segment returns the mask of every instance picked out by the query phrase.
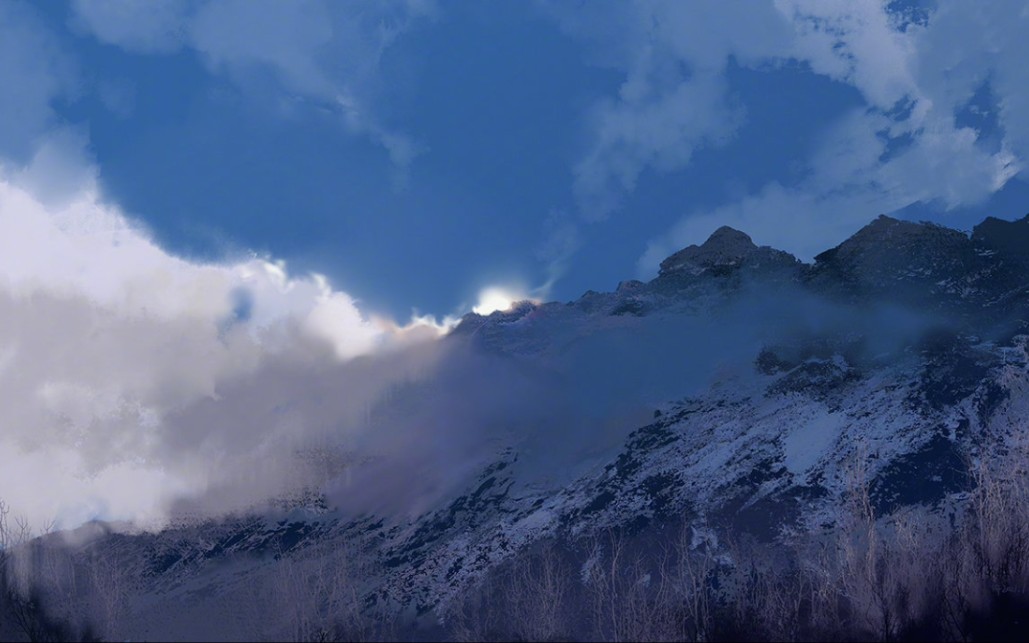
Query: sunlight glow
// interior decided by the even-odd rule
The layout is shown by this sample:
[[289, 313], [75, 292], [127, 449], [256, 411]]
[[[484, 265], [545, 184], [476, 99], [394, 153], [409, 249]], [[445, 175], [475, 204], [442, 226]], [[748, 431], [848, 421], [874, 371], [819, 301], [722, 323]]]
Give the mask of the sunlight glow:
[[504, 311], [510, 309], [514, 303], [531, 298], [526, 295], [514, 292], [505, 288], [494, 286], [482, 290], [479, 294], [479, 303], [473, 308], [473, 312], [480, 315], [488, 315], [496, 311]]

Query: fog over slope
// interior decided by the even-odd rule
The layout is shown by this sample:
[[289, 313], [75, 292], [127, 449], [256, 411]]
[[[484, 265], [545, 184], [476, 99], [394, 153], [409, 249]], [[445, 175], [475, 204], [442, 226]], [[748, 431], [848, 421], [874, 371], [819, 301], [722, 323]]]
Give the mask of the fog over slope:
[[[173, 502], [203, 494], [253, 469], [255, 459], [325, 427], [293, 426], [269, 416], [250, 426], [240, 418], [204, 425], [202, 411], [186, 426], [174, 420], [206, 402], [216, 402], [226, 387], [250, 378], [269, 381], [260, 374], [288, 368], [315, 373], [364, 355], [385, 354], [435, 338], [441, 329], [418, 321], [404, 328], [361, 312], [347, 294], [332, 289], [320, 276], [290, 277], [282, 265], [252, 256], [224, 265], [195, 263], [168, 255], [118, 212], [100, 201], [93, 183], [62, 199], [43, 203], [10, 179], [0, 183], [0, 367], [5, 383], [0, 392], [5, 427], [0, 437], [0, 485], [11, 508], [37, 526], [52, 521], [69, 528], [94, 518], [136, 521], [160, 526]], [[350, 385], [350, 412], [358, 413], [409, 367], [369, 367], [359, 386]], [[413, 369], [426, 358], [412, 351], [407, 360]], [[272, 481], [266, 495], [282, 491], [282, 485]], [[303, 390], [303, 381], [275, 384]]]
[[[420, 323], [404, 328], [364, 315], [345, 294], [332, 290], [320, 277], [292, 278], [277, 265], [255, 258], [224, 266], [196, 264], [166, 255], [118, 215], [85, 192], [53, 212], [11, 183], [3, 185], [3, 340], [5, 431], [0, 442], [11, 508], [39, 525], [52, 520], [68, 528], [90, 519], [125, 520], [156, 528], [179, 512], [210, 517], [323, 487], [345, 508], [418, 513], [433, 505], [503, 447], [526, 447], [525, 466], [573, 475], [578, 465], [608, 453], [658, 405], [704, 386], [719, 369], [744, 368], [761, 344], [782, 333], [846, 323], [851, 314], [784, 283], [778, 293], [749, 292], [709, 310], [703, 306], [594, 320], [587, 306], [523, 306], [528, 326], [503, 353], [478, 351], [467, 328], [441, 340], [434, 327]], [[883, 342], [917, 324], [914, 316], [865, 311], [860, 332]], [[52, 249], [46, 256], [20, 250], [36, 246]]]
[[[523, 304], [487, 317], [471, 314], [449, 335], [424, 320], [404, 327], [364, 314], [346, 294], [333, 290], [320, 276], [290, 277], [281, 266], [255, 257], [226, 265], [196, 264], [167, 255], [86, 189], [59, 207], [46, 206], [10, 182], [2, 185], [2, 318], [5, 430], [0, 441], [7, 503], [38, 526], [51, 520], [68, 529], [88, 519], [125, 520], [152, 529], [184, 516], [211, 517], [323, 492], [340, 510], [415, 516], [434, 507], [506, 448], [520, 452], [521, 485], [561, 485], [608, 456], [663, 403], [699, 391], [733, 371], [747, 372], [761, 347], [805, 335], [841, 334], [861, 337], [861, 352], [880, 358], [906, 345], [927, 328], [960, 325], [963, 312], [951, 305], [930, 311], [893, 284], [890, 296], [858, 297], [863, 284], [839, 273], [853, 246], [880, 248], [876, 235], [911, 234], [913, 224], [877, 222], [811, 267], [782, 252], [754, 246], [746, 235], [727, 228], [669, 258], [653, 283], [625, 282], [612, 294], [588, 293], [572, 304]], [[888, 272], [887, 260], [879, 256], [868, 265]], [[20, 248], [52, 248], [47, 258]], [[861, 268], [850, 272], [870, 280], [876, 273]]]

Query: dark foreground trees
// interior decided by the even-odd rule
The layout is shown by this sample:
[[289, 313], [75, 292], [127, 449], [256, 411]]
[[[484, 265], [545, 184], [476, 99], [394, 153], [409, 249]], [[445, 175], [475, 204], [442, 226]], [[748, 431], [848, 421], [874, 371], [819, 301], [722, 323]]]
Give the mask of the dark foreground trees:
[[453, 603], [447, 617], [448, 630], [456, 640], [690, 640], [830, 640], [939, 641], [1024, 640], [1029, 624], [1029, 462], [1024, 450], [1012, 449], [1004, 460], [969, 464], [972, 491], [945, 506], [901, 508], [886, 516], [877, 516], [863, 470], [855, 467], [837, 524], [827, 529], [787, 533], [771, 544], [683, 524], [659, 534], [613, 530], [573, 544], [544, 543], [507, 562]]
[[[369, 601], [383, 570], [366, 553], [327, 543], [281, 552], [268, 561], [259, 582], [240, 582], [225, 604], [241, 625], [223, 632], [226, 637], [259, 640], [393, 640], [434, 636], [458, 640], [687, 640], [1023, 640], [1029, 608], [1029, 451], [1009, 447], [1004, 458], [969, 462], [970, 491], [936, 506], [903, 507], [881, 516], [868, 491], [866, 471], [855, 465], [835, 524], [783, 533], [775, 542], [761, 542], [688, 519], [635, 532], [614, 529], [580, 537], [543, 540], [509, 559], [441, 604], [442, 626], [429, 632], [414, 630], [406, 614]], [[139, 618], [141, 583], [107, 548], [60, 548], [43, 539], [30, 539], [25, 524], [11, 521], [0, 502], [0, 640], [126, 639], [126, 623]]]
[[88, 621], [84, 619], [80, 625], [60, 616], [54, 607], [52, 598], [40, 583], [38, 577], [18, 554], [32, 548], [32, 534], [27, 523], [16, 518], [12, 520], [8, 506], [0, 499], [0, 640], [20, 639], [30, 641], [99, 641]]

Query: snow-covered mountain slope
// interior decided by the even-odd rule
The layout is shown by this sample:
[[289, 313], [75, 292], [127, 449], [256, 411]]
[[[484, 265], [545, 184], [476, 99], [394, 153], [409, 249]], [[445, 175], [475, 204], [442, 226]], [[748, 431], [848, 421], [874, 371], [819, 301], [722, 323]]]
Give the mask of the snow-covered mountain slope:
[[[106, 551], [133, 572], [154, 614], [188, 613], [246, 586], [258, 587], [278, 573], [274, 557], [307, 550], [314, 558], [346, 553], [361, 572], [355, 585], [362, 610], [403, 610], [423, 614], [442, 614], [451, 599], [493, 567], [545, 537], [567, 543], [612, 526], [642, 532], [669, 522], [686, 521], [697, 529], [724, 529], [772, 542], [792, 530], [830, 528], [839, 521], [845, 493], [864, 483], [879, 516], [911, 504], [944, 510], [969, 490], [968, 462], [993, 457], [1024, 432], [1029, 410], [1029, 316], [1029, 217], [1016, 222], [985, 221], [969, 236], [943, 227], [881, 217], [808, 266], [784, 252], [754, 245], [744, 233], [722, 227], [704, 245], [688, 247], [665, 260], [655, 280], [623, 282], [611, 293], [589, 292], [573, 303], [522, 304], [488, 316], [468, 315], [446, 341], [562, 383], [562, 395], [583, 400], [561, 409], [586, 414], [569, 421], [571, 440], [552, 424], [524, 426], [494, 435], [486, 458], [451, 492], [417, 513], [340, 512], [317, 490], [274, 515], [241, 517], [180, 526], [155, 534], [114, 534], [91, 541], [84, 551]], [[391, 404], [416, 408], [418, 396], [433, 395], [432, 389], [403, 392]]]

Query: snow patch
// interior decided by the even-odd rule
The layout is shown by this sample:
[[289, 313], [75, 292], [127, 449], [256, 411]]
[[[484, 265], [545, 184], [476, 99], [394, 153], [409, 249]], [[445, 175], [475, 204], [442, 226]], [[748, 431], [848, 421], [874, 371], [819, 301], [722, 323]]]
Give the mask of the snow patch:
[[797, 422], [796, 428], [783, 439], [782, 443], [784, 451], [784, 464], [792, 474], [803, 474], [816, 464], [835, 442], [839, 435], [843, 420], [842, 415], [826, 412], [818, 413], [804, 421]]

